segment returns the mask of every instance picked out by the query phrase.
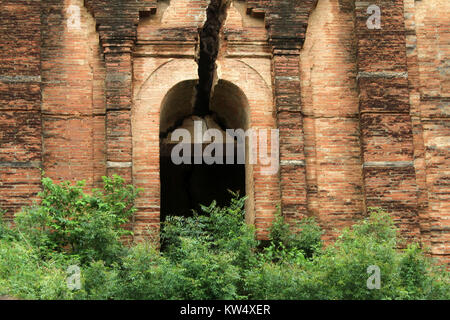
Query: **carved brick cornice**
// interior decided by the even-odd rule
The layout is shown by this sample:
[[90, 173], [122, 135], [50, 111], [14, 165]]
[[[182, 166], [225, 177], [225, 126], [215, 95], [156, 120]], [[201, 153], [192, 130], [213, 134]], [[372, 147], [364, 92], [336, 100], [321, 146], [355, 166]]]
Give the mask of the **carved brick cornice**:
[[136, 31], [140, 16], [143, 15], [152, 14], [156, 12], [156, 0], [85, 0], [85, 6], [95, 18], [102, 45], [105, 49], [105, 52], [112, 49], [105, 48], [118, 47], [113, 50], [130, 50], [126, 47], [132, 47], [136, 39]]
[[301, 49], [304, 43], [309, 16], [310, 14], [317, 4], [317, 0], [271, 0], [268, 5], [266, 17], [266, 21], [269, 31], [269, 40], [274, 49], [284, 50], [288, 50], [287, 53]]

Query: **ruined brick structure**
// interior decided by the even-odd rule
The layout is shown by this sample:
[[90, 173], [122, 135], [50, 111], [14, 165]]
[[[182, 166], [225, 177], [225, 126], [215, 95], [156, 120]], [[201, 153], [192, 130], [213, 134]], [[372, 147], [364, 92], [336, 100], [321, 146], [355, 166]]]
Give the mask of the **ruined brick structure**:
[[[431, 248], [432, 254], [450, 262], [449, 106], [450, 4], [449, 0], [375, 0], [367, 2], [348, 0], [232, 0], [219, 2], [226, 8], [223, 16], [215, 16], [218, 39], [206, 40], [216, 44], [215, 70], [209, 81], [214, 83], [210, 105], [230, 126], [250, 128], [278, 128], [280, 132], [280, 170], [278, 175], [261, 175], [259, 164], [244, 168], [248, 221], [256, 225], [259, 238], [264, 240], [278, 204], [289, 221], [293, 222], [305, 216], [315, 216], [326, 231], [326, 239], [332, 239], [340, 228], [350, 225], [367, 214], [367, 207], [383, 207], [393, 215], [404, 237], [420, 241]], [[131, 224], [137, 238], [142, 237], [147, 227], [159, 227], [162, 192], [160, 169], [162, 153], [160, 136], [183, 117], [188, 116], [199, 85], [202, 35], [207, 38], [208, 0], [0, 0], [0, 208], [7, 210], [7, 220], [23, 206], [32, 202], [40, 188], [40, 168], [55, 180], [86, 180], [88, 187], [99, 187], [103, 175], [119, 174], [144, 190], [137, 204], [138, 210]], [[381, 8], [381, 29], [369, 29], [367, 7], [373, 4]]]

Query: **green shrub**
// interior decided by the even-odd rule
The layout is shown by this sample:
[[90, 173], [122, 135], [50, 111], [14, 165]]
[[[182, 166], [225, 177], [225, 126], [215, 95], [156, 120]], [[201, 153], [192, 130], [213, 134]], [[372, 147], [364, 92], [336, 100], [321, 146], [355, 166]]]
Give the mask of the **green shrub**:
[[238, 281], [240, 276], [237, 267], [231, 264], [232, 260], [231, 256], [226, 254], [219, 255], [209, 251], [205, 244], [187, 238], [182, 240], [182, 250], [186, 253], [184, 259], [179, 263], [166, 258], [151, 246], [147, 244], [140, 244], [132, 248], [126, 256], [121, 258], [119, 265], [114, 267], [109, 267], [101, 263], [93, 263], [85, 271], [83, 277], [83, 287], [90, 299], [126, 299], [150, 300], [173, 299], [238, 299], [237, 289]]
[[[188, 284], [184, 290], [188, 295], [184, 298], [196, 299], [200, 297], [207, 299], [207, 294], [215, 299], [230, 299], [239, 297], [243, 295], [244, 271], [256, 265], [256, 253], [258, 242], [255, 238], [254, 227], [245, 224], [245, 212], [244, 208], [245, 198], [239, 198], [238, 194], [232, 193], [232, 198], [229, 207], [220, 207], [214, 202], [209, 206], [201, 206], [201, 214], [195, 213], [193, 217], [168, 217], [163, 226], [162, 238], [165, 249], [164, 254], [169, 260], [180, 265], [183, 269], [183, 275], [189, 279]], [[192, 290], [193, 282], [198, 290]], [[194, 281], [194, 274], [199, 280]]]
[[120, 287], [119, 276], [118, 278], [119, 269], [117, 263], [110, 266], [105, 265], [104, 261], [94, 261], [82, 268], [81, 273], [81, 290], [74, 292], [76, 299], [104, 300], [117, 299], [117, 292]]
[[[325, 249], [323, 253], [315, 259], [311, 270], [320, 277], [322, 285], [328, 289], [327, 299], [388, 299], [394, 297], [396, 275], [399, 255], [396, 249], [396, 240], [392, 220], [388, 214], [374, 213], [367, 219], [362, 221], [351, 228], [345, 229], [337, 241]], [[381, 288], [372, 290], [367, 289], [367, 268], [372, 265], [380, 268], [381, 280]], [[393, 237], [387, 237], [388, 233]]]
[[[72, 292], [67, 288], [66, 281], [66, 274], [65, 269], [60, 267], [63, 263], [64, 257], [55, 257], [46, 261], [41, 260], [32, 247], [28, 247], [25, 243], [10, 241], [0, 240], [0, 294], [8, 295], [24, 299], [69, 299], [73, 298]], [[71, 264], [67, 260], [66, 263]]]
[[276, 257], [277, 254], [283, 254], [285, 257], [287, 252], [290, 256], [298, 257], [300, 252], [303, 257], [312, 258], [314, 254], [319, 253], [323, 246], [321, 237], [323, 233], [323, 231], [313, 217], [304, 218], [295, 225], [291, 227], [285, 220], [278, 212], [270, 229], [270, 235], [271, 245], [265, 252], [272, 254], [276, 258], [280, 259], [282, 257]]
[[240, 277], [239, 267], [233, 264], [235, 257], [232, 252], [225, 252], [211, 251], [209, 246], [203, 242], [190, 238], [182, 238], [181, 250], [185, 253], [184, 258], [181, 262], [175, 264], [171, 261], [175, 275], [178, 273], [179, 283], [176, 287], [178, 292], [178, 298], [187, 299], [238, 299], [238, 288]]
[[6, 240], [7, 239], [11, 240], [15, 238], [16, 236], [14, 232], [12, 231], [10, 226], [8, 226], [6, 221], [4, 218], [6, 211], [0, 209], [0, 240], [4, 239]]
[[401, 256], [399, 263], [399, 276], [400, 288], [398, 298], [401, 299], [450, 299], [450, 294], [449, 275], [445, 268], [433, 265], [431, 260], [426, 258], [422, 251], [416, 243], [408, 246]]
[[[246, 281], [246, 285], [250, 298], [261, 299], [355, 299], [361, 300], [372, 299], [445, 299], [450, 292], [449, 277], [447, 272], [429, 268], [429, 261], [417, 246], [412, 245], [405, 250], [397, 250], [397, 244], [396, 229], [390, 216], [380, 210], [372, 210], [370, 217], [343, 231], [339, 239], [311, 259], [302, 259], [292, 254], [282, 246], [276, 260], [265, 259], [263, 264], [259, 268], [249, 271]], [[370, 290], [367, 286], [367, 280], [369, 276], [366, 269], [370, 266], [379, 266], [381, 278], [381, 288]], [[287, 228], [281, 223], [281, 227], [275, 227], [286, 232]], [[288, 233], [286, 238], [294, 237]], [[284, 234], [278, 231], [277, 235]]]
[[181, 278], [171, 264], [161, 256], [159, 252], [153, 247], [144, 243], [138, 245], [130, 250], [129, 254], [122, 259], [122, 267], [119, 274], [119, 290], [117, 290], [116, 297], [120, 299], [151, 299], [149, 300], [175, 298], [178, 293], [175, 288], [179, 285]]
[[84, 182], [79, 182], [72, 186], [68, 181], [58, 185], [48, 178], [42, 178], [43, 191], [39, 193], [41, 203], [26, 209], [16, 217], [16, 231], [28, 242], [38, 249], [44, 256], [53, 251], [64, 252], [70, 255], [80, 256], [82, 264], [93, 260], [103, 260], [111, 264], [123, 250], [123, 246], [120, 240], [122, 236], [131, 234], [121, 226], [128, 222], [135, 210], [133, 204], [138, 192], [134, 187], [125, 185], [122, 178], [115, 176], [111, 178], [103, 178], [104, 185], [102, 190], [93, 190], [91, 195], [83, 192]]
[[[215, 202], [190, 217], [168, 217], [161, 230], [162, 250], [149, 241], [128, 247], [121, 244], [120, 237], [128, 234], [122, 227], [134, 210], [133, 204], [138, 192], [118, 177], [104, 179], [103, 191], [95, 190], [89, 195], [83, 193], [83, 183], [72, 185], [68, 183], [57, 185], [45, 178], [41, 204], [28, 208], [16, 218], [16, 226], [11, 228], [0, 222], [0, 293], [28, 299], [291, 299], [450, 299], [449, 273], [444, 269], [438, 269], [417, 245], [411, 244], [404, 250], [398, 250], [400, 240], [390, 215], [374, 208], [368, 217], [350, 228], [344, 229], [338, 239], [324, 248], [321, 238], [323, 232], [312, 217], [304, 219], [295, 226], [289, 226], [279, 214], [270, 231], [270, 241], [263, 249], [256, 240], [254, 228], [245, 223], [244, 199], [235, 194], [228, 207], [218, 207]], [[67, 268], [72, 265], [80, 265], [82, 289], [70, 290], [67, 285]], [[379, 289], [368, 289], [368, 266], [378, 266], [382, 283]]]
[[245, 209], [244, 211], [245, 198], [239, 198], [238, 194], [232, 193], [233, 196], [229, 207], [218, 207], [215, 202], [208, 206], [201, 206], [201, 214], [195, 213], [193, 217], [179, 217], [173, 216], [167, 218], [163, 225], [162, 239], [165, 250], [165, 254], [175, 261], [181, 261], [186, 258], [186, 252], [181, 245], [183, 240], [188, 239], [192, 239], [205, 246], [210, 250], [214, 252], [226, 252], [233, 253], [233, 259], [232, 263], [242, 268], [247, 268], [253, 266], [256, 262], [255, 254], [258, 243], [255, 238], [254, 226], [250, 226], [245, 223]]

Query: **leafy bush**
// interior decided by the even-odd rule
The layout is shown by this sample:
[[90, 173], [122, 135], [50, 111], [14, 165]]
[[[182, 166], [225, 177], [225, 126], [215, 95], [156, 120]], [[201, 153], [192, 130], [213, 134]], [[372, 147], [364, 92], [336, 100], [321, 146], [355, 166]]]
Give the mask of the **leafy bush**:
[[17, 231], [21, 237], [39, 250], [44, 256], [53, 251], [64, 252], [70, 255], [80, 256], [82, 263], [93, 260], [103, 260], [110, 264], [123, 249], [120, 238], [131, 233], [120, 226], [126, 223], [135, 211], [133, 204], [138, 192], [134, 187], [125, 185], [122, 178], [115, 176], [111, 178], [103, 178], [103, 190], [94, 189], [90, 195], [83, 192], [84, 182], [79, 182], [72, 186], [68, 181], [58, 185], [48, 178], [42, 178], [43, 191], [38, 194], [42, 200], [40, 204], [26, 209], [16, 217]]
[[245, 198], [239, 198], [238, 194], [232, 193], [233, 197], [229, 206], [224, 208], [220, 207], [214, 202], [209, 206], [201, 206], [202, 214], [194, 213], [194, 217], [168, 217], [163, 225], [162, 242], [165, 249], [165, 254], [175, 261], [181, 261], [186, 258], [186, 252], [183, 248], [182, 243], [188, 239], [192, 239], [205, 246], [210, 250], [214, 252], [224, 252], [233, 253], [233, 264], [243, 268], [253, 266], [255, 262], [255, 253], [258, 243], [255, 238], [254, 227], [245, 223], [245, 209], [244, 211]]
[[401, 289], [397, 298], [402, 299], [450, 299], [450, 289], [448, 272], [441, 266], [433, 265], [432, 262], [423, 255], [422, 251], [416, 243], [408, 246], [403, 255], [401, 256], [399, 264], [399, 280]]
[[304, 257], [311, 258], [315, 254], [320, 252], [323, 246], [321, 237], [323, 233], [323, 231], [313, 217], [307, 217], [296, 223], [298, 224], [291, 227], [288, 223], [285, 222], [284, 218], [281, 214], [277, 213], [274, 221], [270, 229], [270, 234], [271, 246], [265, 251], [274, 255], [281, 254], [285, 254], [290, 252], [291, 255], [298, 256], [300, 252]]
[[16, 235], [14, 233], [9, 226], [8, 227], [5, 219], [4, 218], [5, 213], [6, 215], [6, 211], [0, 209], [0, 240], [3, 239], [14, 239]]
[[[67, 288], [66, 281], [66, 272], [60, 266], [64, 257], [58, 257], [45, 261], [41, 260], [34, 249], [21, 242], [0, 240], [0, 295], [9, 295], [27, 299], [69, 299], [73, 298], [72, 292]], [[71, 262], [65, 261], [69, 264]]]
[[[58, 186], [48, 179], [43, 179], [42, 203], [25, 210], [16, 219], [16, 226], [11, 229], [0, 222], [0, 293], [27, 299], [341, 299], [450, 299], [449, 273], [444, 269], [438, 269], [416, 244], [412, 244], [402, 251], [398, 249], [400, 240], [393, 222], [388, 213], [373, 209], [370, 216], [342, 232], [338, 239], [324, 248], [321, 238], [323, 232], [313, 218], [302, 219], [297, 226], [289, 226], [279, 214], [271, 229], [269, 243], [263, 247], [255, 238], [254, 228], [245, 223], [244, 199], [235, 194], [228, 207], [218, 207], [215, 202], [190, 217], [169, 217], [162, 226], [162, 250], [147, 242], [125, 247], [119, 239], [130, 233], [122, 227], [134, 210], [133, 204], [138, 192], [131, 186], [125, 186], [121, 178], [104, 179], [103, 191], [95, 190], [89, 195], [83, 193], [83, 183], [72, 185], [66, 182]], [[67, 285], [67, 267], [75, 264], [81, 267], [81, 290], [70, 291]], [[378, 266], [382, 283], [379, 289], [367, 289], [368, 266]]]
[[[249, 272], [246, 285], [251, 293], [251, 299], [356, 299], [360, 300], [373, 299], [447, 299], [450, 293], [449, 276], [447, 272], [433, 268], [421, 250], [414, 244], [402, 251], [397, 249], [396, 229], [390, 216], [380, 210], [372, 210], [368, 218], [350, 228], [345, 229], [335, 243], [331, 244], [310, 260], [284, 254], [283, 258], [275, 263], [266, 261], [259, 268]], [[380, 289], [368, 290], [367, 285], [367, 280], [369, 276], [366, 269], [370, 266], [376, 266], [380, 268], [381, 282]]]
[[[201, 206], [202, 214], [194, 213], [194, 217], [169, 217], [163, 225], [162, 239], [165, 249], [164, 254], [171, 261], [180, 265], [183, 269], [183, 275], [190, 279], [189, 284], [184, 290], [188, 295], [184, 298], [195, 299], [233, 299], [241, 297], [237, 292], [242, 292], [244, 271], [256, 265], [256, 251], [258, 243], [255, 238], [254, 227], [246, 224], [244, 219], [245, 215], [244, 206], [246, 198], [239, 198], [238, 194], [233, 194], [230, 205], [224, 208], [217, 206], [215, 202], [208, 206]], [[193, 291], [192, 286], [197, 289]]]

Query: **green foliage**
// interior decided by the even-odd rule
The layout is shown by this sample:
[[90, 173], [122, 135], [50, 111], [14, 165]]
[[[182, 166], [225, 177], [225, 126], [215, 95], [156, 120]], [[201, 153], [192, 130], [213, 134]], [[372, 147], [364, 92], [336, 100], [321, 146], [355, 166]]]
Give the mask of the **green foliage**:
[[[294, 226], [288, 225], [281, 215], [277, 215], [271, 230], [269, 243], [262, 248], [256, 239], [254, 228], [245, 223], [244, 199], [235, 194], [229, 206], [222, 208], [213, 203], [191, 217], [169, 217], [162, 227], [162, 251], [149, 241], [126, 247], [118, 239], [128, 233], [121, 227], [134, 211], [133, 203], [138, 192], [118, 177], [104, 179], [103, 191], [95, 190], [89, 195], [84, 193], [82, 183], [74, 185], [67, 183], [56, 185], [49, 179], [43, 179], [42, 204], [28, 208], [16, 218], [16, 226], [11, 228], [0, 222], [0, 293], [28, 299], [276, 299], [450, 299], [449, 273], [444, 269], [438, 269], [417, 245], [413, 244], [402, 250], [398, 249], [400, 241], [397, 236], [397, 231], [389, 214], [374, 208], [367, 218], [344, 230], [336, 241], [323, 248], [321, 237], [323, 232], [313, 218], [304, 219]], [[67, 285], [67, 267], [75, 264], [81, 267], [81, 289], [71, 291]], [[380, 289], [368, 289], [368, 266], [376, 266], [380, 269], [381, 281]]]
[[208, 206], [201, 206], [202, 214], [194, 213], [194, 217], [169, 217], [163, 225], [162, 239], [165, 249], [164, 254], [168, 259], [182, 267], [183, 271], [183, 276], [189, 279], [188, 286], [179, 290], [186, 293], [183, 298], [194, 299], [233, 299], [241, 297], [238, 293], [243, 291], [243, 279], [245, 270], [251, 268], [256, 265], [256, 253], [258, 242], [255, 238], [254, 227], [245, 223], [245, 212], [244, 208], [245, 198], [239, 198], [238, 194], [232, 193], [233, 197], [228, 207], [218, 207], [215, 202]]
[[103, 260], [110, 264], [121, 253], [122, 245], [119, 241], [121, 237], [131, 233], [120, 227], [126, 223], [135, 211], [133, 204], [138, 192], [133, 186], [126, 186], [122, 178], [115, 176], [111, 178], [103, 178], [103, 190], [93, 190], [91, 195], [83, 192], [84, 182], [79, 182], [72, 186], [68, 181], [58, 185], [48, 178], [42, 178], [43, 191], [39, 195], [42, 200], [40, 204], [27, 208], [16, 217], [17, 231], [23, 239], [38, 249], [43, 256], [47, 256], [55, 251], [77, 256], [81, 258], [82, 263], [93, 260]]
[[288, 223], [286, 223], [283, 216], [278, 213], [270, 229], [270, 239], [272, 243], [272, 246], [268, 248], [267, 253], [271, 253], [274, 257], [278, 254], [298, 256], [302, 255], [308, 258], [312, 258], [314, 254], [319, 253], [323, 246], [321, 236], [324, 233], [313, 217], [304, 218], [295, 225], [291, 227]]
[[[362, 300], [371, 299], [446, 299], [450, 295], [449, 273], [435, 268], [429, 268], [430, 262], [416, 245], [411, 245], [405, 250], [397, 250], [396, 230], [390, 215], [374, 208], [368, 218], [356, 224], [350, 229], [345, 229], [337, 241], [326, 248], [321, 250], [320, 254], [315, 254], [312, 259], [300, 259], [294, 254], [285, 254], [287, 250], [281, 247], [281, 259], [279, 254], [275, 260], [265, 259], [265, 263], [258, 268], [250, 271], [246, 279], [246, 286], [251, 293], [250, 298], [257, 299], [354, 299]], [[381, 283], [380, 289], [367, 289], [367, 280], [369, 276], [366, 269], [372, 265], [380, 267]], [[282, 224], [281, 228], [275, 225], [276, 230], [284, 230], [288, 229]], [[279, 236], [283, 232], [277, 231], [278, 241], [284, 238]], [[288, 233], [287, 238], [294, 237]]]
[[11, 240], [15, 238], [16, 236], [9, 226], [7, 226], [7, 223], [4, 217], [6, 213], [6, 211], [0, 209], [0, 240], [3, 239], [7, 239]]
[[162, 239], [165, 249], [165, 254], [175, 261], [181, 261], [186, 258], [187, 253], [183, 248], [182, 243], [188, 239], [192, 239], [204, 246], [213, 252], [225, 252], [232, 253], [233, 257], [233, 264], [243, 268], [253, 266], [256, 262], [255, 253], [258, 242], [255, 238], [254, 227], [245, 223], [245, 209], [244, 211], [245, 198], [239, 198], [238, 194], [232, 193], [233, 197], [229, 206], [223, 208], [217, 206], [215, 202], [208, 206], [201, 206], [202, 214], [194, 213], [194, 217], [168, 217], [163, 226]]
[[155, 248], [144, 243], [138, 245], [130, 250], [129, 254], [122, 260], [122, 267], [120, 271], [120, 275], [118, 289], [115, 293], [115, 298], [120, 299], [166, 299], [170, 297], [174, 298], [178, 295], [177, 288], [180, 284], [181, 276], [173, 269], [173, 265], [169, 264], [160, 254]]
[[183, 238], [181, 245], [181, 250], [185, 253], [184, 258], [179, 263], [169, 262], [173, 270], [179, 281], [178, 285], [176, 286], [178, 293], [175, 297], [183, 299], [238, 299], [238, 282], [240, 278], [239, 267], [232, 264], [236, 256], [230, 252], [225, 252], [211, 251], [209, 246], [205, 243], [191, 238]]
[[[355, 225], [350, 229], [343, 230], [342, 234], [336, 242], [325, 249], [322, 255], [317, 257], [314, 261], [313, 269], [320, 278], [322, 285], [328, 287], [327, 298], [332, 299], [387, 299], [394, 298], [396, 274], [397, 274], [399, 253], [396, 248], [396, 243], [395, 231], [392, 220], [389, 215], [379, 211], [374, 211], [368, 218]], [[382, 284], [380, 289], [368, 290], [366, 283], [368, 277], [367, 268], [372, 265], [380, 267]]]
[[74, 297], [66, 285], [66, 272], [60, 267], [64, 258], [58, 257], [45, 261], [41, 260], [32, 247], [29, 247], [24, 243], [13, 241], [7, 241], [3, 239], [0, 242], [0, 295], [8, 295], [18, 297], [25, 299], [70, 299]]
[[444, 268], [433, 265], [431, 260], [426, 258], [417, 244], [413, 244], [408, 246], [404, 253], [401, 257], [399, 263], [399, 281], [401, 289], [398, 295], [398, 299], [450, 299], [450, 295], [449, 274]]

